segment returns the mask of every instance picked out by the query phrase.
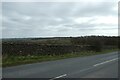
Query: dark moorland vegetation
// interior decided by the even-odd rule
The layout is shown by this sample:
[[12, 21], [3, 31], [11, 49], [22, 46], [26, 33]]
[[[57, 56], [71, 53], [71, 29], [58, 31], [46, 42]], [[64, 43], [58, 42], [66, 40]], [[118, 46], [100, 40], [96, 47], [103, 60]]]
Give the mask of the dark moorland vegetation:
[[[14, 63], [14, 64], [19, 62], [20, 63], [24, 63], [29, 62], [27, 63], [34, 62], [35, 62], [35, 58], [37, 60], [36, 62], [40, 61], [40, 59], [42, 59], [41, 61], [50, 60], [54, 60], [56, 56], [60, 58], [68, 58], [66, 56], [73, 57], [71, 56], [89, 55], [97, 53], [99, 53], [105, 50], [111, 50], [115, 49], [120, 48], [120, 45], [117, 44], [120, 44], [118, 41], [120, 41], [120, 38], [116, 36], [82, 36], [80, 37], [62, 37], [44, 38], [18, 38], [6, 39], [2, 39], [2, 48], [3, 62], [3, 66], [10, 65]], [[60, 57], [60, 56], [65, 56], [64, 57]], [[34, 61], [32, 60], [30, 59], [34, 59]], [[53, 59], [48, 59], [51, 58]], [[86, 53], [87, 51], [87, 55]]]

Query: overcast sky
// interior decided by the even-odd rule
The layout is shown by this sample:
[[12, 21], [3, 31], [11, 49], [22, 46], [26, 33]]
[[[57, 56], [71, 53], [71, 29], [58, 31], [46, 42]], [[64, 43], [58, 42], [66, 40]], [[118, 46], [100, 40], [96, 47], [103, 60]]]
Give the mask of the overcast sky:
[[117, 10], [118, 3], [116, 2], [92, 2], [82, 1], [80, 2], [36, 2], [3, 2], [2, 5], [2, 22], [3, 20], [2, 27], [3, 25], [2, 30], [3, 34], [2, 35], [3, 38], [14, 38], [33, 37], [48, 37], [71, 36], [76, 36], [95, 35], [102, 35], [117, 36], [118, 34], [118, 17], [117, 12], [118, 14], [118, 8]]

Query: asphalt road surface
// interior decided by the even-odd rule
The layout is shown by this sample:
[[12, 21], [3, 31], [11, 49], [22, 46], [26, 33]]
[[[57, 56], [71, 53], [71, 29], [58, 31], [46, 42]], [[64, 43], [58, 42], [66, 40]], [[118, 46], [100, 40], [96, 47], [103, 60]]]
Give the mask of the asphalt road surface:
[[65, 59], [53, 61], [49, 61], [45, 62], [30, 64], [17, 66], [11, 67], [3, 68], [3, 78], [51, 78], [49, 79], [54, 80], [60, 78], [118, 78], [118, 52], [114, 52], [110, 53], [104, 54], [89, 56], [85, 57], [81, 57]]

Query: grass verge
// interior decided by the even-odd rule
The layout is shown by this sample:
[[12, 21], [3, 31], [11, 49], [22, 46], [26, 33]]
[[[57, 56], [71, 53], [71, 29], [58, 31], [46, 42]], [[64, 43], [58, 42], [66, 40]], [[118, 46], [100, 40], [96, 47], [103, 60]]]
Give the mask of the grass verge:
[[104, 50], [100, 52], [87, 51], [76, 53], [72, 53], [61, 55], [52, 55], [54, 56], [49, 55], [45, 55], [43, 56], [39, 55], [35, 56], [36, 55], [26, 56], [13, 56], [3, 57], [2, 60], [2, 66], [5, 67], [14, 66], [24, 64], [35, 63], [39, 62], [48, 61], [56, 60], [69, 58], [78, 57], [88, 56], [100, 54], [103, 54], [111, 52], [118, 51], [117, 49], [112, 49], [110, 50]]

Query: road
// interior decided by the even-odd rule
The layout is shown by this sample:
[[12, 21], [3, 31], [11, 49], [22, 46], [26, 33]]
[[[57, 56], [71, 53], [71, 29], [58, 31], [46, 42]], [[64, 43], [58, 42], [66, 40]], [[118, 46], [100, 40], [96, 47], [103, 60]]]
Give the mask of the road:
[[89, 56], [85, 57], [81, 57], [65, 59], [53, 61], [44, 62], [31, 64], [17, 66], [11, 67], [3, 68], [3, 78], [51, 78], [49, 79], [54, 80], [60, 78], [117, 78], [118, 76], [118, 52], [114, 52], [110, 53], [104, 54]]

